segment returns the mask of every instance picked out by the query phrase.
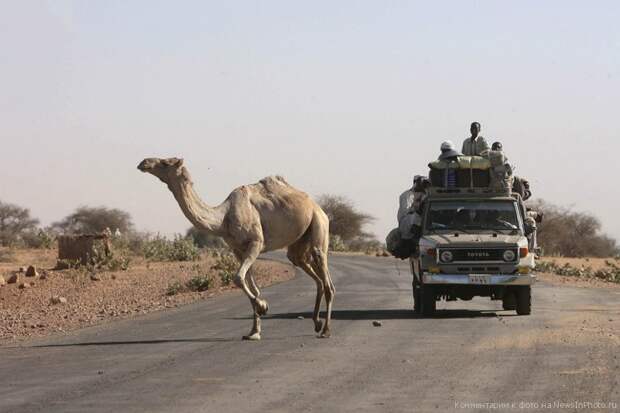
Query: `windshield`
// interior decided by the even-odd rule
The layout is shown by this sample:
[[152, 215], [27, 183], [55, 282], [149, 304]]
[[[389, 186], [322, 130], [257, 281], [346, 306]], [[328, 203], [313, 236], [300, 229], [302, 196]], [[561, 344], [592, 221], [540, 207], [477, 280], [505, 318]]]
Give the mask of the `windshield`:
[[426, 218], [426, 224], [425, 228], [428, 230], [459, 230], [467, 232], [467, 230], [516, 230], [520, 229], [520, 222], [518, 218], [515, 203], [510, 201], [434, 201], [430, 203]]

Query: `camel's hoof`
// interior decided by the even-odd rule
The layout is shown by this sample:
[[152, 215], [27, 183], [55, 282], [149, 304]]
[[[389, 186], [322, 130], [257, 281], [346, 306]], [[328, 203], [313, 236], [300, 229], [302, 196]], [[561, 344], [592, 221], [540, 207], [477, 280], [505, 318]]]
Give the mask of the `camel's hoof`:
[[268, 303], [266, 300], [260, 299], [256, 299], [256, 301], [257, 313], [261, 316], [265, 315], [268, 311]]
[[319, 338], [330, 338], [331, 336], [331, 332], [329, 331], [324, 331], [320, 334]]
[[315, 320], [315, 332], [317, 332], [317, 333], [321, 331], [323, 326], [323, 322], [320, 320]]
[[251, 341], [257, 341], [261, 340], [261, 338], [260, 333], [255, 333], [253, 334], [249, 335], [245, 335], [241, 338], [244, 340]]

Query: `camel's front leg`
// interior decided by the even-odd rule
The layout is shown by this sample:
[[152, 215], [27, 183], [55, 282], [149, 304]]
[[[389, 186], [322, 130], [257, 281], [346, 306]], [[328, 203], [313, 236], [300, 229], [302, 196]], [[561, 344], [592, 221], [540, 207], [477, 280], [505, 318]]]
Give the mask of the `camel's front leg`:
[[244, 291], [244, 292], [249, 298], [253, 308], [254, 316], [253, 328], [247, 336], [243, 336], [243, 339], [250, 340], [260, 340], [261, 326], [260, 319], [260, 315], [265, 314], [267, 310], [268, 306], [266, 301], [258, 298], [258, 291], [252, 291], [248, 285], [246, 278], [249, 270], [260, 253], [263, 245], [259, 242], [254, 242], [249, 245], [248, 250], [241, 254], [241, 265], [234, 279], [235, 284]]

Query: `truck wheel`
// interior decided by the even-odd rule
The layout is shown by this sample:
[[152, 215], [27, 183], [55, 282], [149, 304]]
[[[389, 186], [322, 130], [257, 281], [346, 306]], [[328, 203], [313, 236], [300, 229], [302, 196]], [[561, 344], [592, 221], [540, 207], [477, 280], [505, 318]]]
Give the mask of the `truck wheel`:
[[420, 292], [421, 298], [421, 311], [424, 316], [431, 316], [435, 313], [436, 307], [436, 301], [435, 290], [432, 285], [423, 285]]
[[416, 281], [414, 275], [414, 281], [413, 279], [412, 286], [413, 296], [414, 306], [413, 308], [415, 313], [419, 314], [421, 311], [422, 304], [421, 293], [421, 288]]
[[511, 291], [506, 293], [502, 299], [502, 305], [504, 310], [516, 310], [517, 306], [517, 301], [516, 296], [514, 292]]
[[422, 306], [421, 289], [422, 288], [415, 288], [415, 286], [413, 291], [414, 307], [414, 312], [418, 314], [421, 313]]
[[516, 294], [516, 313], [519, 315], [531, 315], [531, 286], [522, 286], [517, 289]]

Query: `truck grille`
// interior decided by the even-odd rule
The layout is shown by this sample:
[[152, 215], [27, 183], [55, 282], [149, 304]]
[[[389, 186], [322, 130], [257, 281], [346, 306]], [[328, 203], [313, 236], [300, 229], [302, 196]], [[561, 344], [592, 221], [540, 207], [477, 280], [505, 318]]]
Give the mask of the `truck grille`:
[[514, 248], [469, 248], [455, 249], [449, 248], [451, 249], [439, 249], [438, 254], [440, 257], [442, 251], [449, 250], [453, 255], [452, 262], [504, 262], [503, 255], [506, 250], [511, 249], [515, 254], [515, 262], [518, 258], [518, 249]]

